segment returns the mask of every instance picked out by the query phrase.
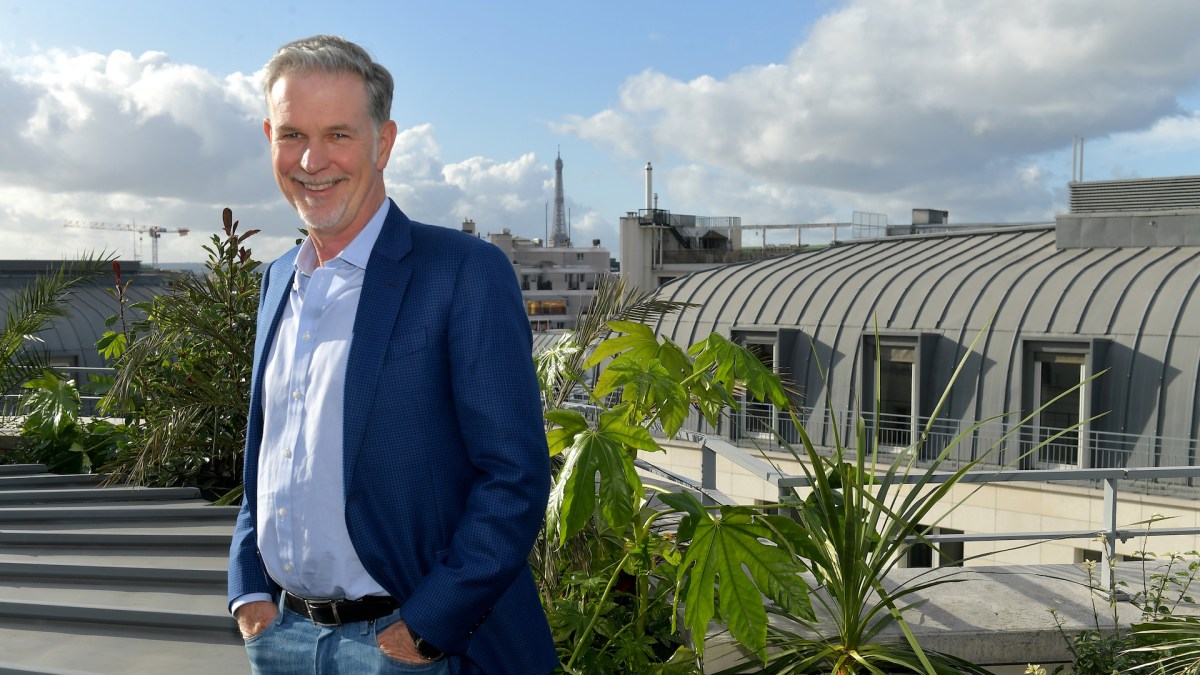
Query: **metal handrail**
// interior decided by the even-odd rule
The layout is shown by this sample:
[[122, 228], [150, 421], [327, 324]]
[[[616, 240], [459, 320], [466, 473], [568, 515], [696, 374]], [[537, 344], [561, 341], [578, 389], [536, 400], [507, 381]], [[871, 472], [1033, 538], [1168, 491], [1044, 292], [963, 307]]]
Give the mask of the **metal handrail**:
[[[931, 542], [1002, 541], [1028, 541], [1048, 539], [1094, 538], [1102, 537], [1104, 541], [1104, 560], [1101, 566], [1101, 585], [1114, 595], [1117, 591], [1108, 561], [1115, 559], [1117, 540], [1124, 542], [1135, 536], [1200, 535], [1200, 527], [1164, 528], [1133, 530], [1118, 527], [1116, 519], [1120, 480], [1157, 480], [1167, 478], [1200, 478], [1200, 466], [1174, 466], [1168, 467], [1021, 470], [1005, 469], [966, 472], [956, 479], [962, 483], [974, 483], [1075, 481], [1080, 480], [1103, 482], [1103, 528], [1098, 530], [1081, 530], [968, 534], [924, 535], [924, 539]], [[793, 488], [810, 486], [808, 477], [783, 474], [777, 467], [751, 455], [725, 438], [696, 432], [680, 434], [701, 447], [701, 487], [706, 494], [718, 494], [716, 483], [716, 457], [720, 455], [755, 476], [776, 487], [782, 497]], [[945, 483], [957, 474], [949, 471], [932, 473], [898, 474], [891, 477], [892, 482], [909, 485], [921, 483], [934, 484]]]

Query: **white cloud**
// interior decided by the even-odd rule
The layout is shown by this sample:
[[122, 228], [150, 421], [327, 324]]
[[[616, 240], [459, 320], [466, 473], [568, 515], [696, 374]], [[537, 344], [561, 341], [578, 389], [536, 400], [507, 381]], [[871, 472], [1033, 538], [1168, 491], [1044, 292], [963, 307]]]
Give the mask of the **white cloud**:
[[16, 62], [16, 67], [0, 73], [0, 78], [15, 83], [23, 97], [14, 104], [19, 112], [0, 131], [0, 145], [22, 147], [24, 153], [0, 155], [0, 177], [8, 184], [24, 185], [48, 192], [120, 192], [164, 198], [227, 200], [237, 203], [262, 199], [270, 180], [254, 180], [266, 163], [266, 146], [255, 120], [261, 119], [261, 106], [231, 105], [231, 101], [245, 100], [245, 94], [226, 90], [248, 86], [246, 80], [221, 80], [196, 67], [171, 63], [165, 54], [150, 52], [137, 57], [119, 50], [108, 55], [51, 51]]
[[[843, 202], [843, 219], [853, 202], [898, 205], [949, 207], [980, 219], [1028, 214], [1044, 218], [1055, 206], [1057, 173], [1047, 171], [1031, 181], [1028, 169], [1033, 159], [1066, 146], [1075, 133], [1093, 139], [1142, 130], [1180, 114], [1179, 95], [1196, 86], [1200, 72], [1200, 44], [1193, 29], [1200, 21], [1200, 3], [1173, 1], [1145, 5], [1114, 0], [1103, 2], [982, 1], [866, 0], [852, 3], [820, 19], [784, 63], [748, 67], [723, 79], [704, 76], [685, 82], [651, 70], [627, 79], [613, 108], [565, 120], [556, 128], [629, 156], [684, 166], [667, 186], [672, 197], [688, 196], [715, 213], [728, 207], [760, 219], [779, 218], [779, 210], [795, 209], [787, 220], [818, 219], [829, 210], [831, 197]], [[893, 220], [903, 222], [907, 214], [892, 213]]]
[[[402, 131], [399, 135], [385, 175], [390, 193], [407, 215], [417, 220], [458, 228], [465, 219], [474, 220], [479, 233], [497, 233], [506, 228], [520, 236], [538, 238], [545, 236], [546, 204], [553, 197], [553, 169], [539, 162], [535, 153], [527, 153], [514, 160], [500, 161], [478, 156], [451, 163], [444, 162], [431, 125], [426, 124]], [[605, 222], [595, 210], [568, 205], [579, 210], [572, 215], [598, 223]], [[615, 228], [609, 223], [609, 232], [615, 234]]]
[[[195, 66], [173, 63], [166, 54], [151, 51], [138, 56], [122, 51], [105, 54], [51, 50], [20, 58], [0, 53], [0, 224], [6, 257], [57, 258], [90, 249], [106, 249], [150, 259], [149, 241], [123, 231], [64, 229], [64, 221], [79, 220], [191, 229], [189, 236], [165, 235], [159, 241], [161, 261], [202, 260], [202, 247], [221, 227], [220, 210], [229, 205], [244, 228], [264, 230], [248, 242], [258, 258], [271, 259], [292, 245], [299, 222], [279, 194], [271, 174], [268, 147], [260, 125], [264, 112], [259, 73], [220, 77]], [[456, 228], [464, 218], [475, 218], [481, 233], [508, 228], [525, 236], [541, 236], [551, 170], [530, 153], [508, 162], [476, 156], [457, 163], [444, 161], [431, 124], [401, 130], [386, 173], [390, 193], [413, 218]]]

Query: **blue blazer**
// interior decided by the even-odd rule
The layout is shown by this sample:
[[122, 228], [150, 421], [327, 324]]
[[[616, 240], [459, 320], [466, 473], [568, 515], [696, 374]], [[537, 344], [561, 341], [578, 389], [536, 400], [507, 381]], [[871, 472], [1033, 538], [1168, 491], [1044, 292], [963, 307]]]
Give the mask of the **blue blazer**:
[[[527, 559], [544, 516], [550, 484], [550, 471], [527, 317], [511, 263], [498, 248], [461, 232], [410, 221], [393, 202], [368, 263], [347, 364], [344, 404], [344, 486], [346, 523], [354, 548], [369, 574], [402, 604], [401, 615], [414, 631], [448, 653], [462, 654], [485, 673], [544, 674], [558, 665], [555, 649]], [[263, 429], [262, 372], [290, 287], [297, 247], [272, 263], [263, 275], [244, 472], [245, 494], [231, 546], [229, 600], [257, 591], [279, 596], [280, 588], [266, 575], [256, 544], [256, 478]]]

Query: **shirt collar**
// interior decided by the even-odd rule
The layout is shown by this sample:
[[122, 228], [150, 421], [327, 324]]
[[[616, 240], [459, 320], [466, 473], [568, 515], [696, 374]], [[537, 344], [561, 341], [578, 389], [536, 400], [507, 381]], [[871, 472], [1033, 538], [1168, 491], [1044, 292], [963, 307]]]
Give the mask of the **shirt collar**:
[[[381, 231], [391, 204], [390, 198], [384, 200], [380, 207], [364, 227], [354, 238], [334, 259], [342, 261], [360, 269], [365, 270], [372, 251]], [[309, 278], [318, 266], [317, 255], [310, 236], [303, 241], [294, 263], [295, 270]]]

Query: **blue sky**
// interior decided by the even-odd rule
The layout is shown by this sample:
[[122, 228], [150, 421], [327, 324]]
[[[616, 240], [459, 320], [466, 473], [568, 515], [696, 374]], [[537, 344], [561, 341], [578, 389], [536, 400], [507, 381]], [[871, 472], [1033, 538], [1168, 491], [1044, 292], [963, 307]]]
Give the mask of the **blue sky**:
[[[126, 222], [215, 233], [226, 204], [246, 226], [264, 230], [252, 243], [259, 258], [274, 257], [293, 239], [296, 223], [270, 179], [256, 74], [278, 45], [317, 32], [338, 33], [361, 43], [392, 71], [398, 83], [393, 115], [403, 132], [387, 173], [391, 194], [412, 218], [451, 226], [471, 217], [483, 233], [509, 228], [530, 238], [543, 235], [556, 151], [561, 149], [575, 241], [598, 239], [615, 252], [618, 217], [643, 205], [643, 165], [652, 160], [661, 207], [682, 213], [742, 217], [745, 223], [846, 222], [855, 210], [888, 214], [889, 222], [906, 223], [913, 207], [948, 209], [953, 222], [1039, 221], [1064, 210], [1073, 135], [1086, 136], [1085, 179], [1200, 173], [1200, 40], [1200, 2], [872, 0], [868, 2], [322, 2], [0, 2], [0, 225], [6, 257], [57, 258], [104, 246], [131, 255], [135, 239], [123, 233], [62, 229], [64, 220]], [[161, 240], [163, 261], [200, 261], [205, 235]]]

